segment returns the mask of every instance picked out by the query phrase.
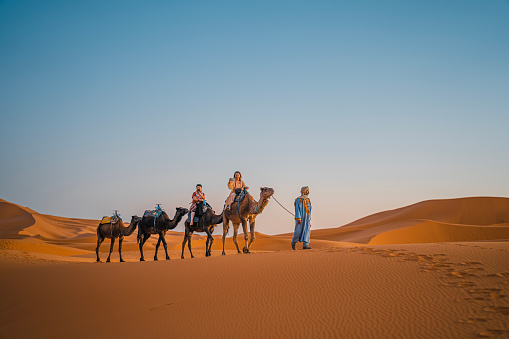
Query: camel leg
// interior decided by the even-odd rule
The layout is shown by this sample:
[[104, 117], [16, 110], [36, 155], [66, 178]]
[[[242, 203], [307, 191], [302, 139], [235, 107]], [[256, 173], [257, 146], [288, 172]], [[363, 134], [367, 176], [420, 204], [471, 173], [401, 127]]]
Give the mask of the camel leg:
[[254, 242], [255, 238], [255, 220], [254, 218], [249, 220], [251, 221], [249, 222], [250, 226], [250, 240], [247, 248], [249, 253], [250, 245]]
[[222, 255], [225, 255], [225, 241], [226, 235], [228, 231], [229, 225], [229, 220], [223, 215], [223, 231], [222, 242], [223, 248]]
[[187, 230], [186, 230], [182, 244], [182, 248], [181, 259], [184, 259], [184, 253], [185, 245], [188, 239], [187, 238]]
[[164, 247], [166, 256], [166, 260], [170, 260], [170, 258], [167, 251], [167, 244], [164, 236], [161, 232], [159, 235]]
[[146, 261], [144, 260], [143, 249], [142, 251], [143, 246], [147, 240], [150, 236], [150, 234], [143, 234], [143, 238], [141, 242], [140, 240], [139, 246], [141, 257], [140, 256], [140, 261]]
[[122, 257], [122, 248], [123, 238], [125, 237], [121, 236], [119, 238], [119, 250], [120, 262], [125, 262]]
[[210, 256], [211, 246], [212, 246], [213, 238], [211, 233], [209, 229], [207, 228], [205, 228], [205, 233], [207, 234], [206, 249], [206, 254], [205, 252], [206, 257]]
[[236, 246], [238, 253], [242, 253], [241, 252], [239, 249], [237, 239], [239, 224], [237, 223], [233, 223], [234, 233], [233, 237], [233, 241]]
[[160, 236], [156, 245], [155, 250], [154, 261], [157, 261], [158, 259], [157, 255], [159, 247], [161, 243], [161, 236]]
[[99, 253], [99, 248], [102, 243], [103, 242], [105, 238], [101, 236], [102, 237], [98, 237], [96, 251], [97, 260], [95, 261], [100, 262]]
[[188, 237], [188, 245], [189, 251], [191, 255], [191, 258], [194, 258], [194, 256], [192, 252], [192, 249], [191, 240], [193, 232], [189, 232]]
[[245, 245], [243, 249], [243, 253], [250, 253], [248, 247], [249, 234], [248, 233], [247, 221], [245, 218], [241, 218], [242, 225], [243, 229], [243, 233], [245, 241]]
[[112, 253], [115, 240], [115, 237], [112, 237], [111, 239], [111, 243], [110, 248], [109, 255], [106, 262], [110, 262], [111, 253]]
[[209, 242], [209, 238], [207, 235], [205, 250], [205, 255], [207, 258], [208, 254], [208, 248], [209, 244], [210, 240]]

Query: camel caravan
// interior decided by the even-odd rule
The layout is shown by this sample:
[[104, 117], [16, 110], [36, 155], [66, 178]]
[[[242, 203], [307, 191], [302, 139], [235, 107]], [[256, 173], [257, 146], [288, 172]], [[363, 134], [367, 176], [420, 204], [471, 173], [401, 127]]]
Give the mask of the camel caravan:
[[[250, 248], [255, 238], [255, 220], [268, 204], [270, 198], [274, 193], [274, 189], [266, 187], [260, 187], [260, 197], [257, 202], [248, 191], [249, 187], [243, 183], [241, 174], [237, 171], [228, 182], [228, 187], [231, 191], [226, 201], [222, 212], [218, 216], [206, 201], [201, 184], [196, 185], [196, 190], [193, 194], [190, 208], [177, 207], [174, 216], [171, 220], [159, 203], [154, 210], [146, 210], [142, 217], [132, 216], [129, 226], [125, 227], [119, 214], [115, 210], [111, 217], [103, 217], [97, 229], [97, 245], [96, 250], [97, 262], [100, 262], [99, 253], [99, 247], [106, 237], [111, 239], [110, 251], [106, 261], [109, 262], [116, 237], [119, 238], [119, 249], [120, 261], [124, 262], [121, 252], [123, 238], [132, 234], [138, 228], [137, 240], [140, 252], [140, 261], [145, 261], [143, 250], [143, 246], [151, 235], [159, 235], [155, 250], [154, 261], [158, 261], [158, 250], [162, 242], [165, 251], [166, 261], [170, 259], [165, 238], [166, 232], [173, 229], [187, 216], [184, 223], [185, 227], [181, 258], [184, 259], [184, 250], [187, 242], [191, 258], [194, 258], [191, 246], [191, 238], [194, 232], [205, 233], [207, 237], [205, 249], [205, 257], [211, 256], [211, 248], [214, 241], [213, 234], [216, 225], [223, 223], [223, 231], [222, 242], [223, 246], [222, 255], [225, 255], [225, 242], [229, 229], [230, 220], [234, 228], [233, 241], [237, 249], [238, 253], [250, 253]], [[237, 241], [238, 231], [240, 223], [242, 225], [245, 243], [241, 252]]]

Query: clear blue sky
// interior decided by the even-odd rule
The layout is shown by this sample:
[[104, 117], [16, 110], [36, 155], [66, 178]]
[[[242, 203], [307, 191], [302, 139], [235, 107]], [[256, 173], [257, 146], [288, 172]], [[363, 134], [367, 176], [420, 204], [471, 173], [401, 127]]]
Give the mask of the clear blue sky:
[[[316, 228], [339, 226], [369, 214], [429, 199], [484, 195], [507, 196], [509, 182], [509, 0], [480, 1], [49, 1], [0, 1], [0, 197], [46, 214], [97, 219], [117, 208], [125, 218], [161, 203], [170, 212], [177, 206], [188, 206], [196, 183], [202, 183], [210, 203], [219, 211], [228, 193], [226, 181], [238, 169], [257, 198], [260, 185], [274, 187], [277, 199], [290, 208], [301, 186], [309, 185], [314, 208], [312, 225]], [[272, 201], [257, 221], [257, 230], [270, 234], [289, 232], [293, 230], [293, 218]]]

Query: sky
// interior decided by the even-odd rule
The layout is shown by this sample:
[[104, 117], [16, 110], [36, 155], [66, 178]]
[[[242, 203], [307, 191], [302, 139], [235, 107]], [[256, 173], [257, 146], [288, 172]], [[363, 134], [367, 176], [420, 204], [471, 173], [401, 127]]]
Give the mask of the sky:
[[[188, 207], [196, 184], [201, 182], [208, 201], [219, 214], [229, 192], [226, 182], [238, 169], [253, 195], [258, 200], [260, 187], [273, 187], [277, 199], [290, 210], [302, 186], [310, 186], [313, 229], [341, 226], [367, 215], [427, 200], [475, 196], [508, 196], [509, 183], [509, 0], [414, 1], [264, 1], [28, 1], [0, 1], [0, 198], [46, 214], [97, 220], [117, 209], [125, 220], [159, 204], [172, 215], [177, 206]], [[256, 230], [268, 234], [293, 232], [294, 218], [272, 200], [257, 219]]]

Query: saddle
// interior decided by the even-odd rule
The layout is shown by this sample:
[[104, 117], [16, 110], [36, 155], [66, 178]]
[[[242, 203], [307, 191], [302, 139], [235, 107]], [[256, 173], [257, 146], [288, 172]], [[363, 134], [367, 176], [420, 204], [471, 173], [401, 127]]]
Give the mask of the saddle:
[[155, 219], [156, 219], [162, 214], [163, 210], [161, 209], [156, 208], [155, 210], [147, 210], [145, 211], [143, 216], [146, 218], [153, 217]]
[[250, 193], [246, 190], [236, 189], [235, 191], [236, 195], [234, 199], [234, 202], [240, 202], [244, 200], [244, 198]]
[[122, 220], [119, 215], [114, 215], [110, 217], [106, 216], [104, 216], [101, 221], [100, 224], [107, 224], [111, 223], [112, 224], [116, 223], [120, 220]]
[[[198, 204], [197, 207], [193, 221], [193, 225], [194, 224], [198, 223], [201, 218], [211, 206], [206, 202], [203, 204]], [[189, 211], [188, 214], [187, 220], [190, 224], [191, 218], [191, 211]]]
[[[200, 218], [195, 215], [194, 219], [193, 220], [193, 224], [197, 224], [199, 222]], [[191, 212], [188, 213], [187, 222], [190, 223], [191, 217]]]
[[157, 218], [162, 215], [162, 214], [164, 211], [160, 206], [158, 203], [156, 207], [154, 210], [146, 210], [143, 215], [143, 218], [147, 219], [152, 218], [153, 218], [154, 230], [157, 231], [156, 222]]

